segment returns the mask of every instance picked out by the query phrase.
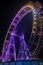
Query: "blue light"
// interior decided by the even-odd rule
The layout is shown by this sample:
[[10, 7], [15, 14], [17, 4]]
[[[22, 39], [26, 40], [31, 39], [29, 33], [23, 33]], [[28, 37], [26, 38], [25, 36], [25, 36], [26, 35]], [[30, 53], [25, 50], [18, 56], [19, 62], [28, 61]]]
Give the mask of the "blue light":
[[38, 61], [31, 61], [31, 65], [38, 65]]
[[30, 65], [30, 61], [23, 61], [23, 65]]
[[17, 64], [15, 65], [22, 65], [22, 62], [20, 61], [15, 63]]

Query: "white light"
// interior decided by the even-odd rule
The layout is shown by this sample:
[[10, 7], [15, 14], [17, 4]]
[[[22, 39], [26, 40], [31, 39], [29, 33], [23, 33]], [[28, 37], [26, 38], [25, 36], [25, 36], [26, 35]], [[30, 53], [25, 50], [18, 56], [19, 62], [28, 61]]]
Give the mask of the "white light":
[[36, 10], [35, 12], [34, 10], [33, 15], [36, 16], [37, 14]]

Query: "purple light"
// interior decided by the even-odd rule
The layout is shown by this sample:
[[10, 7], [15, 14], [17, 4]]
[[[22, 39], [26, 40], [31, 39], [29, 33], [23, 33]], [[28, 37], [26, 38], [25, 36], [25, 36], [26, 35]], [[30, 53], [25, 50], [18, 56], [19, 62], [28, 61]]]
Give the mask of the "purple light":
[[[7, 41], [10, 41], [6, 44], [8, 44], [4, 50], [3, 57], [5, 52], [4, 62], [5, 61], [9, 61], [8, 57], [10, 57], [10, 55], [13, 55], [15, 61], [16, 60], [30, 60], [32, 58], [29, 58], [33, 55], [32, 54], [29, 50], [27, 43], [26, 44], [23, 32], [21, 35], [16, 34], [17, 31], [13, 31], [17, 28], [16, 27], [21, 20], [27, 13], [32, 12], [33, 12], [33, 18], [36, 17], [38, 12], [34, 11], [35, 12], [31, 11], [31, 8], [25, 7], [23, 8], [20, 9], [20, 10], [14, 18], [11, 24], [12, 26], [14, 23], [14, 27], [12, 32], [11, 30], [11, 36], [9, 40]], [[15, 37], [18, 37], [20, 42], [20, 46], [18, 54], [18, 58], [16, 55], [15, 40]], [[11, 45], [12, 47], [13, 45], [14, 53], [12, 54], [10, 51]], [[39, 33], [39, 36], [43, 36], [43, 31]], [[7, 47], [7, 52], [6, 50]], [[31, 5], [31, 4], [30, 3], [30, 5]], [[11, 27], [11, 26], [10, 25], [10, 27]], [[10, 31], [9, 30], [9, 32], [10, 32]], [[17, 42], [17, 44], [18, 44], [18, 43]]]
[[41, 37], [43, 37], [43, 31], [41, 31], [38, 35]]

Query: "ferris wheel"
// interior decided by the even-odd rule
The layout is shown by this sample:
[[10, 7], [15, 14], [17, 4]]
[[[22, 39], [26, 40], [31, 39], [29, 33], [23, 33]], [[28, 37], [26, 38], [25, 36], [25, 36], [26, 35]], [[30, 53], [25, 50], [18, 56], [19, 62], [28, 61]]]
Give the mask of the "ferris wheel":
[[[37, 60], [37, 59], [40, 60], [40, 58], [38, 59], [37, 55], [38, 56], [40, 50], [43, 44], [43, 39], [42, 38], [43, 37], [43, 14], [42, 13], [43, 13], [43, 10], [41, 10], [42, 9], [42, 5], [39, 2], [35, 2], [35, 3], [30, 2], [28, 3], [20, 9], [20, 11], [16, 15], [14, 18], [9, 27], [3, 44], [2, 56], [1, 56], [1, 60], [2, 62], [5, 62], [5, 61], [16, 61], [16, 60]], [[32, 13], [33, 21], [32, 22], [31, 34], [30, 34], [30, 37], [29, 36], [28, 43], [26, 42], [26, 40], [25, 40], [26, 37], [24, 36], [27, 35], [28, 36], [27, 34], [30, 32], [28, 31], [28, 33], [24, 31], [27, 31], [27, 30], [26, 30], [27, 28], [25, 29], [25, 27], [27, 27], [27, 25], [25, 24], [25, 27], [24, 27], [24, 24], [21, 25], [21, 23], [23, 23], [22, 21], [22, 19], [24, 19], [24, 18], [27, 14]], [[29, 27], [29, 24], [28, 24], [28, 27]], [[20, 28], [20, 25], [21, 25], [21, 28]], [[26, 19], [26, 20], [28, 20]], [[25, 23], [25, 21], [24, 22]], [[24, 29], [23, 28], [24, 27]], [[38, 4], [38, 5], [37, 5]], [[29, 21], [28, 21], [29, 22]], [[25, 29], [25, 30], [24, 29]]]

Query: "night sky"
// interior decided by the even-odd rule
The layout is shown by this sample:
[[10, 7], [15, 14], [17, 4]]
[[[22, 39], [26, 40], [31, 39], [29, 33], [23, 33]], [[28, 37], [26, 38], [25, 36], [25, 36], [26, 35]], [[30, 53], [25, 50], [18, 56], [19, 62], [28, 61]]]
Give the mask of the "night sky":
[[[12, 22], [13, 19], [17, 12], [19, 11], [21, 7], [27, 3], [29, 2], [27, 1], [31, 1], [29, 0], [9, 0], [3, 1], [5, 0], [0, 0], [0, 55], [1, 53], [1, 49], [2, 51], [3, 44], [6, 34], [11, 22]], [[39, 0], [42, 4], [43, 4], [42, 0]], [[30, 0], [32, 1], [37, 1], [37, 0]]]

